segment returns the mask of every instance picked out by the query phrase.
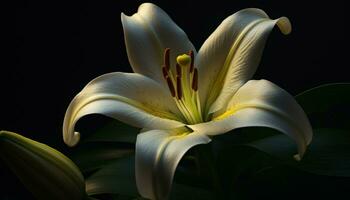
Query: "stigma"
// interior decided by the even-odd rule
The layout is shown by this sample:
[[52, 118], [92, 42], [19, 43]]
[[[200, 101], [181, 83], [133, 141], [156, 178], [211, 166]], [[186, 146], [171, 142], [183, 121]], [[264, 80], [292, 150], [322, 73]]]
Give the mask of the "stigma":
[[194, 124], [203, 122], [202, 112], [198, 91], [198, 70], [194, 66], [194, 54], [192, 50], [188, 54], [184, 54], [177, 56], [176, 61], [175, 69], [171, 69], [170, 53], [170, 49], [166, 48], [164, 52], [164, 64], [162, 67], [163, 78], [164, 78], [168, 86], [168, 88], [178, 108], [182, 114], [181, 118], [188, 124]]
[[190, 56], [186, 54], [181, 55], [177, 56], [177, 57], [176, 59], [178, 64], [182, 66], [189, 66], [189, 65], [191, 62], [192, 61]]

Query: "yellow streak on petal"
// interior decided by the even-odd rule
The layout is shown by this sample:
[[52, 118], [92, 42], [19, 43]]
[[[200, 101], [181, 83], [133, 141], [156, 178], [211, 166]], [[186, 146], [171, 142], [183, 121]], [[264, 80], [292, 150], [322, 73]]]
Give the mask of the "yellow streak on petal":
[[178, 117], [168, 112], [165, 112], [153, 107], [149, 105], [146, 105], [131, 99], [118, 95], [102, 94], [104, 95], [95, 95], [90, 98], [89, 98], [83, 102], [81, 102], [78, 108], [74, 113], [72, 119], [76, 119], [76, 114], [84, 107], [88, 104], [99, 100], [114, 100], [122, 102], [128, 104], [146, 112], [152, 114], [161, 118], [166, 118], [174, 120], [181, 121]]
[[230, 108], [227, 110], [227, 111], [220, 115], [215, 117], [216, 118], [211, 119], [214, 121], [216, 121], [224, 119], [232, 115], [238, 110], [237, 107], [239, 106], [234, 106]]
[[237, 49], [239, 48], [241, 43], [249, 31], [250, 31], [259, 24], [270, 19], [260, 19], [253, 22], [246, 27], [244, 29], [233, 43], [225, 60], [224, 64], [217, 77], [212, 87], [211, 91], [212, 91], [209, 95], [207, 100], [205, 109], [205, 113], [207, 113], [207, 118], [210, 113], [210, 107], [215, 100], [218, 96], [222, 89], [225, 78], [226, 75], [232, 61], [232, 59], [235, 55], [237, 53]]
[[219, 73], [217, 78], [212, 87], [211, 91], [213, 91], [209, 94], [205, 107], [205, 113], [207, 113], [206, 119], [207, 119], [210, 113], [214, 112], [213, 110], [209, 110], [212, 104], [216, 99], [219, 95], [222, 90], [222, 89], [225, 79], [227, 72], [228, 71], [234, 56], [237, 54], [237, 49], [240, 48], [241, 43], [247, 34], [253, 29], [261, 23], [265, 22], [266, 21], [272, 21], [276, 23], [280, 30], [284, 35], [288, 35], [292, 31], [292, 27], [290, 22], [288, 18], [286, 17], [280, 17], [280, 18], [273, 20], [266, 18], [257, 20], [248, 25], [239, 35], [235, 41], [233, 43], [222, 68]]
[[225, 111], [225, 112], [220, 115], [214, 117], [212, 120], [215, 121], [221, 120], [226, 118], [232, 115], [238, 111], [245, 108], [262, 108], [262, 106], [261, 105], [251, 104], [241, 104], [237, 105], [234, 105], [230, 108]]

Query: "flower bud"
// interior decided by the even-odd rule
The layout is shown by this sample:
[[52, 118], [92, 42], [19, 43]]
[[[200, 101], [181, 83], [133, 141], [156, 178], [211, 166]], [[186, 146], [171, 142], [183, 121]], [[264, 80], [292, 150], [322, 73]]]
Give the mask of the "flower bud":
[[12, 132], [4, 131], [0, 131], [0, 157], [18, 177], [28, 190], [38, 199], [63, 200], [61, 199], [72, 200], [78, 200], [86, 197], [84, 179], [77, 166], [67, 157], [58, 151], [46, 145], [27, 138]]

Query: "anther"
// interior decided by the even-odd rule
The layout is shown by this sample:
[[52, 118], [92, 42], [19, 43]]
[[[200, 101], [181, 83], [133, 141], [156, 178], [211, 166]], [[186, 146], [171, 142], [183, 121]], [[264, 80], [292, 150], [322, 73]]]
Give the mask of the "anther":
[[192, 89], [195, 91], [199, 90], [198, 89], [198, 72], [197, 68], [194, 68], [194, 72], [192, 82]]
[[177, 77], [178, 75], [181, 79], [181, 75], [182, 73], [180, 65], [177, 63], [176, 65], [176, 69]]
[[190, 59], [191, 57], [190, 69], [190, 73], [192, 73], [194, 69], [194, 53], [191, 49], [189, 52]]
[[170, 48], [166, 48], [164, 52], [164, 64], [166, 68], [167, 71], [169, 71], [170, 67]]
[[163, 77], [166, 78], [168, 75], [168, 69], [167, 71], [165, 64], [162, 68]]
[[181, 82], [181, 78], [182, 77], [178, 76], [176, 78], [176, 82], [177, 86], [176, 84], [177, 88], [176, 86], [177, 95], [178, 99], [181, 99], [182, 97], [182, 89]]
[[165, 78], [168, 86], [171, 93], [172, 97], [175, 97], [175, 89], [173, 84], [169, 76], [166, 76]]

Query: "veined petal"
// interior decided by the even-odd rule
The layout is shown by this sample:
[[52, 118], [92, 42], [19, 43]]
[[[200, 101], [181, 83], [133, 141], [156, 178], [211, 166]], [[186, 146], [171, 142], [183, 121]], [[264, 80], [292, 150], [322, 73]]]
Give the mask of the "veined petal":
[[297, 144], [299, 155], [296, 157], [299, 159], [303, 156], [307, 146], [312, 141], [312, 130], [308, 119], [302, 109], [290, 94], [276, 85], [266, 80], [251, 80], [241, 87], [233, 97], [229, 103], [226, 112], [223, 113], [215, 118], [211, 122], [187, 126], [196, 131], [209, 135], [216, 135], [225, 133], [233, 129], [247, 127], [267, 127], [275, 129], [282, 132], [292, 138]]
[[167, 14], [159, 7], [151, 3], [144, 3], [138, 8], [138, 12], [131, 16], [127, 16], [122, 13], [121, 18], [124, 30], [125, 43], [126, 45], [129, 61], [134, 71], [142, 74], [160, 82], [164, 82], [164, 78], [162, 76], [161, 66], [163, 65], [163, 56], [165, 48], [171, 48], [170, 59], [174, 65], [178, 55], [189, 52], [189, 50], [195, 51], [194, 47], [183, 30], [177, 26]]
[[75, 145], [80, 139], [79, 133], [74, 131], [74, 127], [77, 121], [82, 117], [91, 114], [102, 114], [116, 119], [131, 125], [142, 128], [168, 128], [182, 126], [181, 119], [176, 116], [180, 116], [179, 112], [170, 95], [160, 84], [149, 78], [139, 74], [133, 73], [124, 73], [116, 72], [103, 75], [90, 82], [71, 102], [66, 112], [63, 128], [63, 136], [65, 143], [71, 146]]
[[289, 21], [285, 16], [275, 20], [270, 19], [265, 12], [259, 9], [250, 8], [239, 11], [225, 19], [213, 33], [205, 42], [198, 53], [196, 62], [198, 66], [199, 74], [199, 89], [201, 97], [201, 101], [205, 103], [205, 109], [210, 113], [215, 112], [225, 106], [229, 100], [240, 87], [253, 76], [260, 61], [261, 56], [267, 37], [276, 23], [284, 35], [291, 31], [291, 26]]
[[183, 127], [178, 129], [166, 130], [153, 130], [139, 134], [136, 143], [136, 180], [138, 189], [141, 195], [147, 198], [161, 200], [167, 199], [170, 192], [173, 178], [177, 165], [185, 153], [192, 147], [196, 145], [209, 143], [211, 141], [209, 137], [197, 132], [193, 132], [189, 133], [189, 129]]

